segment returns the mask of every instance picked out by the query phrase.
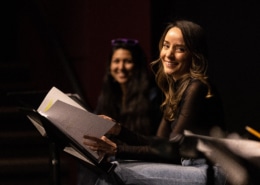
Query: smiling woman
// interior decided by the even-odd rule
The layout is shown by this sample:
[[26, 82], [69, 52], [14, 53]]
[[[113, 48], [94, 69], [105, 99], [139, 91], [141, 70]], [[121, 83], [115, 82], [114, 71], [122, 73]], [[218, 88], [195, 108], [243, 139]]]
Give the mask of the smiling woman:
[[189, 72], [190, 67], [191, 63], [188, 61], [191, 61], [191, 56], [185, 45], [185, 43], [183, 39], [182, 34], [180, 29], [176, 27], [172, 27], [168, 32], [163, 43], [163, 46], [160, 53], [160, 57], [164, 66], [164, 72], [169, 75], [172, 75], [174, 80], [176, 81], [184, 74], [188, 74]]
[[158, 87], [155, 85], [154, 78], [149, 71], [146, 56], [140, 45], [139, 41], [135, 39], [123, 38], [118, 38], [111, 41], [111, 51], [106, 66], [106, 72], [103, 81], [103, 87], [101, 92], [96, 110], [96, 114], [104, 114], [113, 118], [129, 129], [136, 132], [147, 135], [155, 135], [157, 129], [160, 122], [161, 116], [160, 106], [161, 98]]
[[134, 69], [134, 61], [133, 63], [131, 52], [126, 49], [119, 49], [114, 52], [114, 53], [111, 60], [111, 67], [110, 65], [111, 74], [115, 80], [116, 81], [120, 84], [121, 88], [125, 91], [127, 81], [131, 78], [133, 67]]
[[[160, 55], [158, 59], [152, 63], [158, 85], [163, 92], [165, 98], [161, 105], [164, 112], [156, 137], [145, 136], [129, 130], [122, 124], [117, 124], [108, 132], [113, 136], [113, 140], [104, 139], [105, 136], [101, 138], [96, 138], [85, 135], [82, 139], [84, 144], [101, 152], [114, 159], [121, 159], [116, 164], [115, 173], [110, 176], [99, 176], [95, 184], [123, 184], [154, 185], [168, 184], [175, 185], [186, 185], [190, 184], [197, 185], [207, 184], [224, 185], [226, 178], [222, 171], [221, 167], [215, 164], [211, 165], [207, 159], [195, 149], [197, 143], [184, 136], [184, 131], [188, 130], [194, 133], [205, 136], [210, 134], [213, 127], [223, 127], [223, 119], [221, 103], [217, 93], [206, 75], [207, 71], [207, 57], [204, 33], [203, 27], [193, 22], [185, 20], [177, 20], [168, 25], [162, 35], [159, 43]], [[95, 141], [90, 143], [83, 139], [87, 139]]]

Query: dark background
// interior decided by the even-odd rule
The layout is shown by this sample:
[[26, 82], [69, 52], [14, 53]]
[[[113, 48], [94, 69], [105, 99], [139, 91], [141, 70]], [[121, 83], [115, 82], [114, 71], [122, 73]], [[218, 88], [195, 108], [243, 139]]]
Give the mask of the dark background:
[[258, 84], [259, 78], [260, 31], [258, 7], [255, 1], [236, 1], [232, 2], [187, 0], [177, 1], [171, 0], [153, 1], [145, 0], [141, 1], [135, 0], [130, 1], [122, 0], [97, 1], [81, 0], [43, 0], [33, 1], [27, 0], [21, 1], [14, 0], [1, 2], [1, 56], [0, 60], [2, 68], [1, 73], [2, 84], [1, 91], [29, 91], [48, 90], [54, 85], [66, 92], [75, 92], [82, 96], [91, 108], [95, 107], [98, 94], [100, 90], [104, 68], [110, 45], [110, 39], [118, 37], [129, 37], [139, 39], [145, 50], [150, 61], [158, 57], [158, 41], [167, 22], [176, 17], [188, 18], [199, 23], [207, 30], [210, 54], [210, 75], [215, 82], [222, 96], [228, 127], [233, 131], [243, 132], [246, 124], [259, 129], [260, 116], [259, 105], [260, 101]]
[[[26, 96], [28, 101], [38, 108], [43, 96], [54, 86], [66, 93], [77, 93], [82, 97], [90, 109], [95, 109], [97, 98], [101, 88], [105, 64], [107, 60], [111, 39], [119, 37], [135, 38], [139, 40], [147, 54], [150, 62], [158, 57], [158, 45], [159, 39], [167, 23], [173, 18], [180, 17], [195, 21], [203, 26], [207, 32], [210, 55], [209, 72], [221, 95], [226, 116], [227, 126], [230, 132], [237, 132], [243, 135], [247, 134], [244, 128], [248, 125], [260, 130], [260, 92], [259, 88], [260, 70], [260, 28], [259, 23], [260, 15], [257, 1], [239, 1], [159, 0], [24, 0], [10, 0], [0, 2], [0, 22], [1, 26], [0, 39], [0, 125], [0, 144], [1, 148], [0, 159], [0, 173], [6, 175], [0, 183], [11, 185], [33, 184], [44, 184], [51, 171], [48, 167], [48, 144], [38, 138], [42, 138], [30, 122], [13, 110], [17, 103], [13, 98], [19, 96]], [[66, 156], [61, 156], [65, 164], [63, 177], [64, 184], [74, 185], [76, 181], [77, 163]], [[37, 132], [37, 139], [33, 139], [36, 133]]]

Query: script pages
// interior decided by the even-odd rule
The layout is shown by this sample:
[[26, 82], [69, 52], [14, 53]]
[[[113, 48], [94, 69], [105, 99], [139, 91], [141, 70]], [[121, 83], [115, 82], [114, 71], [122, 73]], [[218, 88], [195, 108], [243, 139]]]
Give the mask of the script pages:
[[[83, 135], [89, 135], [94, 136], [98, 138], [106, 134], [107, 131], [112, 128], [115, 123], [109, 120], [106, 120], [88, 111], [83, 107], [67, 95], [55, 87], [51, 87], [53, 88], [47, 94], [39, 107], [36, 112], [46, 120], [48, 120], [47, 123], [40, 120], [29, 114], [27, 116], [42, 135], [48, 137], [48, 130], [46, 131], [47, 127], [51, 132], [55, 129], [60, 132], [55, 132], [51, 134], [54, 135], [62, 133], [63, 137], [59, 140], [63, 140], [64, 136], [71, 142], [64, 142], [69, 144], [62, 149], [68, 153], [84, 161], [93, 165], [99, 164], [102, 168], [102, 161], [104, 156], [99, 156], [96, 152], [91, 150], [83, 144]], [[107, 168], [107, 165], [104, 166]], [[61, 143], [64, 141], [60, 141]]]

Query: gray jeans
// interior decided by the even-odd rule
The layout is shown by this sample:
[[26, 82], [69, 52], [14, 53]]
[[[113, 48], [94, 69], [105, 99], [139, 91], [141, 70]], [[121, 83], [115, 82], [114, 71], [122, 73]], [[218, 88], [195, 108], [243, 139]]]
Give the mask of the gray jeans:
[[[186, 159], [182, 161], [182, 165], [178, 165], [161, 163], [137, 162], [123, 162], [117, 163], [117, 167], [115, 169], [115, 174], [110, 176], [100, 176], [97, 181], [95, 185], [114, 185], [118, 184], [133, 185], [204, 185], [208, 184], [209, 177], [209, 166], [205, 159]], [[212, 166], [212, 175], [211, 179], [214, 185], [222, 185], [226, 184], [226, 180], [225, 176], [221, 173], [220, 168], [216, 166]]]

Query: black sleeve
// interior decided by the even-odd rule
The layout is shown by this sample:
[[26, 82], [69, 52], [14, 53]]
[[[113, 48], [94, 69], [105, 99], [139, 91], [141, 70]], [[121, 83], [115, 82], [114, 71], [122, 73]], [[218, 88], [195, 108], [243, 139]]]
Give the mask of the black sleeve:
[[118, 148], [116, 157], [120, 159], [137, 160], [153, 161], [158, 162], [163, 162], [178, 163], [180, 162], [179, 149], [179, 145], [181, 141], [181, 137], [174, 141], [168, 141], [168, 139], [165, 139], [157, 137], [152, 137], [140, 135], [134, 132], [132, 132], [127, 129], [122, 127], [122, 129], [119, 135], [118, 134], [118, 139], [119, 139], [125, 143], [123, 143], [118, 145]]
[[185, 91], [183, 95], [182, 100], [180, 103], [178, 111], [172, 126], [171, 138], [172, 137], [176, 136], [174, 135], [183, 134], [183, 130], [188, 130], [193, 131], [203, 129], [200, 127], [201, 121], [203, 121], [205, 109], [207, 109], [206, 104], [207, 86], [200, 81], [198, 80], [192, 80], [191, 82]]

